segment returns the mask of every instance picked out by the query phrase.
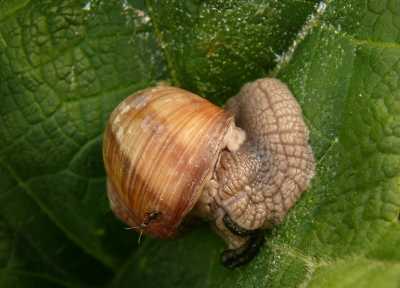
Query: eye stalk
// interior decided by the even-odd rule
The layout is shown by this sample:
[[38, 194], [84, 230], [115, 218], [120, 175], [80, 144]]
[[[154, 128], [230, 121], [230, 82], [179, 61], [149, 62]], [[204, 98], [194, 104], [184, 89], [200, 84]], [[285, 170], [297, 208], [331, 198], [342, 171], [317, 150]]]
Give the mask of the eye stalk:
[[224, 110], [189, 92], [178, 88], [162, 86], [142, 90], [124, 100], [112, 113], [106, 129], [103, 148], [103, 155], [108, 178], [108, 194], [112, 208], [117, 217], [135, 229], [149, 236], [167, 239], [173, 238], [185, 217], [190, 214], [210, 222], [212, 227], [229, 244], [229, 249], [221, 255], [221, 263], [229, 268], [234, 268], [250, 261], [258, 252], [264, 240], [261, 230], [273, 227], [281, 222], [287, 213], [307, 188], [314, 174], [315, 166], [312, 150], [308, 144], [308, 129], [302, 117], [301, 108], [284, 83], [276, 79], [264, 78], [244, 86], [237, 95], [228, 100]]

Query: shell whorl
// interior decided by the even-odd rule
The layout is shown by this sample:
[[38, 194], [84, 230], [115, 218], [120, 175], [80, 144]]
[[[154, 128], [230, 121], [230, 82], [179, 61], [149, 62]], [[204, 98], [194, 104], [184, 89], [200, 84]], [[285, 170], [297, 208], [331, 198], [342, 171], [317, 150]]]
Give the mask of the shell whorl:
[[138, 92], [124, 100], [113, 112], [107, 125], [103, 147], [103, 156], [108, 177], [108, 192], [111, 202], [111, 206], [117, 217], [132, 227], [139, 227], [144, 220], [144, 213], [158, 211], [163, 214], [152, 224], [152, 229], [147, 229], [142, 233], [166, 239], [171, 238], [176, 231], [186, 215], [190, 211], [207, 176], [212, 169], [218, 155], [221, 143], [233, 118], [231, 114], [196, 95], [178, 88], [161, 86], [147, 89]]

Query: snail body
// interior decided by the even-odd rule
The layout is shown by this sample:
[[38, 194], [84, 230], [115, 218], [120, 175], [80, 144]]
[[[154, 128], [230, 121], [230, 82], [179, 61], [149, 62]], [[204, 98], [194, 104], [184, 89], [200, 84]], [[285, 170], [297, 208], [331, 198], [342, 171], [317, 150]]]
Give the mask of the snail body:
[[[124, 100], [113, 112], [107, 125], [103, 147], [103, 156], [108, 177], [107, 185], [111, 208], [119, 219], [147, 235], [164, 239], [172, 238], [188, 213], [209, 221], [216, 232], [228, 243], [230, 251], [220, 259], [226, 267], [233, 268], [248, 262], [256, 254], [263, 241], [259, 229], [271, 228], [283, 220], [287, 212], [297, 201], [313, 177], [315, 167], [313, 155], [308, 142], [308, 129], [303, 120], [300, 106], [285, 85], [277, 79], [265, 78], [244, 86], [239, 94], [229, 99], [224, 110], [196, 95], [178, 88], [162, 86], [142, 90]], [[250, 233], [236, 232], [241, 229]]]

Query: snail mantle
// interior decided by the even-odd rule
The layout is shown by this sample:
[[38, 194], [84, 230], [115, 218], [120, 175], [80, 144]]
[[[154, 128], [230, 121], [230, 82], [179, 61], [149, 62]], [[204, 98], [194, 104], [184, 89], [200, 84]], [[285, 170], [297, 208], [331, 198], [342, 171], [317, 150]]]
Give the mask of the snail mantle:
[[309, 131], [302, 117], [301, 108], [284, 83], [272, 78], [264, 78], [245, 85], [237, 95], [229, 99], [223, 109], [196, 95], [182, 89], [166, 86], [158, 86], [140, 91], [124, 100], [112, 113], [106, 128], [103, 149], [103, 156], [108, 177], [107, 186], [111, 207], [117, 217], [131, 227], [150, 236], [165, 239], [173, 239], [187, 214], [209, 221], [214, 231], [226, 241], [230, 248], [221, 255], [221, 263], [228, 268], [234, 268], [249, 262], [258, 252], [264, 241], [262, 230], [279, 224], [307, 188], [314, 174], [315, 166], [313, 154], [308, 142]]

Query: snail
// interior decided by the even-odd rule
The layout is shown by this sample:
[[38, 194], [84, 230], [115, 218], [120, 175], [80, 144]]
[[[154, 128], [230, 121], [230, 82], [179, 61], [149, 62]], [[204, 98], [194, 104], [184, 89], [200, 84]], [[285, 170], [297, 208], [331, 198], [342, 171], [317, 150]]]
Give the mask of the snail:
[[261, 230], [274, 227], [282, 221], [291, 207], [297, 202], [303, 192], [307, 189], [314, 174], [315, 166], [313, 154], [308, 142], [309, 131], [302, 117], [301, 108], [285, 84], [275, 78], [264, 78], [245, 85], [237, 95], [229, 99], [223, 109], [196, 95], [178, 88], [163, 85], [142, 90], [124, 100], [113, 112], [106, 127], [103, 146], [103, 155], [107, 176], [107, 189], [111, 207], [117, 218], [144, 234], [165, 239], [173, 238], [185, 218], [190, 215], [209, 221], [213, 230], [227, 242], [229, 249], [221, 254], [221, 262], [225, 267], [234, 268], [249, 262], [258, 252], [265, 240]]

